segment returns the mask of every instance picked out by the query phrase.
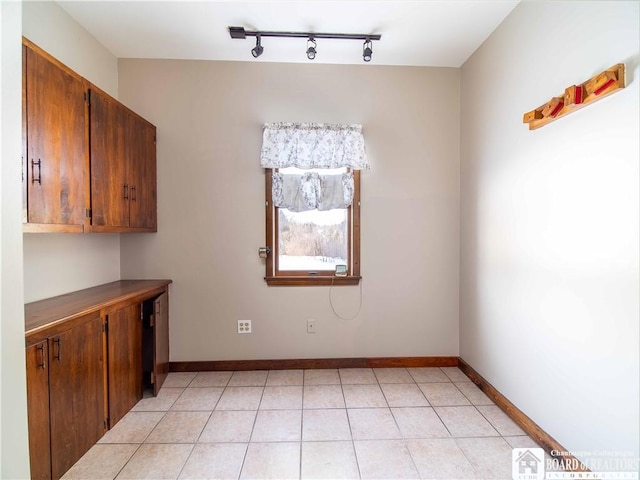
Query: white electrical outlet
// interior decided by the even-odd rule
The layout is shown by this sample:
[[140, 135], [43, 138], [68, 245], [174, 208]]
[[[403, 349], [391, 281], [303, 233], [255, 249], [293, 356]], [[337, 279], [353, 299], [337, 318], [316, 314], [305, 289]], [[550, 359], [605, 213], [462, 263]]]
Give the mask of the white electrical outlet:
[[252, 325], [251, 320], [238, 320], [237, 325], [237, 333], [240, 334], [248, 334], [252, 333]]
[[308, 319], [307, 322], [307, 333], [311, 334], [312, 333], [316, 333], [316, 320], [312, 319]]

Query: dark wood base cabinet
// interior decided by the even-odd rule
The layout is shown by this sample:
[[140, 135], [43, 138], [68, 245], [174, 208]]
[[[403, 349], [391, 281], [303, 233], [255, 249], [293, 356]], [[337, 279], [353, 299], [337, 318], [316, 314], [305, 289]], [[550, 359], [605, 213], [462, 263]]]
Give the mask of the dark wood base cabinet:
[[168, 323], [168, 287], [171, 280], [123, 280], [25, 305], [27, 389], [31, 476], [35, 479], [58, 479], [142, 398], [145, 387], [151, 388], [156, 395], [167, 375], [169, 362]]

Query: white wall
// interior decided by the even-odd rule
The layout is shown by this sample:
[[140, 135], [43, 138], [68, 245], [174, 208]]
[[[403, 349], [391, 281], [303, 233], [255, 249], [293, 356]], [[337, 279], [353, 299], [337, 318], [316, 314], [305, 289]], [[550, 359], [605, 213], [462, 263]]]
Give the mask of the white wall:
[[[639, 164], [639, 2], [522, 2], [462, 67], [461, 110], [461, 356], [553, 437], [571, 451], [618, 450], [638, 453], [639, 395]], [[529, 131], [521, 116], [563, 92], [565, 87], [580, 82], [619, 62], [626, 62], [628, 88], [536, 131]]]
[[[172, 361], [380, 356], [458, 355], [458, 293], [459, 71], [455, 69], [316, 65], [120, 59], [119, 92], [122, 100], [158, 126], [158, 234], [121, 235], [122, 277], [169, 277], [175, 281], [171, 288], [171, 357]], [[329, 302], [329, 287], [266, 287], [264, 265], [256, 253], [265, 240], [264, 171], [258, 167], [263, 123], [271, 121], [312, 121], [362, 124], [372, 168], [362, 174], [362, 312], [352, 321], [341, 321], [333, 315]], [[341, 287], [332, 290], [340, 315], [350, 317], [358, 310], [359, 287]], [[253, 335], [236, 334], [237, 319], [253, 319]], [[306, 334], [307, 318], [317, 319], [318, 334]]]
[[26, 401], [23, 295], [21, 203], [20, 173], [21, 105], [21, 38], [20, 23], [22, 6], [20, 2], [0, 2], [0, 143], [1, 147], [0, 190], [0, 478], [12, 479], [29, 478]]
[[[29, 302], [120, 279], [120, 247], [118, 234], [24, 234], [24, 289], [25, 301]], [[66, 65], [116, 98], [118, 93], [117, 60], [114, 56], [71, 17], [55, 2], [29, 2], [23, 3], [22, 34]]]

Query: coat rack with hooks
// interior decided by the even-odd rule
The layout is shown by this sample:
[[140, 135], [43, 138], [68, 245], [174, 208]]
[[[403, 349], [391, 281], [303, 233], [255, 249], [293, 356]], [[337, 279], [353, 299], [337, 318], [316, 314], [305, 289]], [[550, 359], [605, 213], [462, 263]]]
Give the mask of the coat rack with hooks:
[[553, 98], [545, 104], [523, 115], [523, 123], [529, 123], [529, 130], [534, 130], [554, 121], [587, 105], [595, 102], [625, 87], [625, 64], [617, 64], [580, 84], [567, 87], [563, 95]]

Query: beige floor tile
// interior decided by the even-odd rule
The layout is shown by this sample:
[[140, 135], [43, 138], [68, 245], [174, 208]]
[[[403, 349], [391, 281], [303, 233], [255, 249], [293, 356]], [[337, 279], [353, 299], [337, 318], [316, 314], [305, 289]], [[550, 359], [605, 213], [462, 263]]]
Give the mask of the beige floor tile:
[[392, 408], [391, 410], [398, 426], [404, 438], [411, 439], [442, 437], [449, 437], [450, 435], [448, 431], [432, 407], [405, 407], [403, 408]]
[[303, 441], [312, 441], [351, 440], [351, 434], [346, 409], [314, 409], [303, 411], [303, 424], [302, 437]]
[[504, 440], [513, 448], [538, 448], [540, 447], [532, 438], [527, 435], [519, 435], [515, 436], [503, 436]]
[[345, 405], [343, 393], [341, 385], [305, 385], [303, 392], [303, 408], [307, 409], [316, 408], [345, 408]]
[[355, 441], [354, 444], [358, 463], [362, 479], [402, 479], [404, 480], [420, 478], [409, 452], [404, 441], [384, 440], [378, 440], [376, 441]]
[[416, 478], [419, 472], [423, 478], [444, 479], [506, 479], [510, 477], [511, 448], [538, 446], [456, 368], [386, 368], [381, 369], [300, 370], [237, 372], [205, 372], [172, 375], [157, 397], [145, 398], [117, 424], [70, 470], [65, 478], [111, 478], [119, 472], [119, 478], [176, 478], [185, 464], [181, 478], [299, 478], [360, 478]]
[[409, 373], [417, 383], [445, 382], [450, 382], [449, 378], [439, 368], [435, 367], [418, 367], [414, 368], [409, 368], [407, 369]]
[[228, 442], [249, 442], [255, 421], [256, 411], [214, 411], [209, 419], [198, 440], [199, 443]]
[[197, 372], [172, 372], [167, 375], [167, 378], [163, 384], [163, 388], [180, 388], [187, 387], [195, 377], [197, 374]]
[[303, 385], [304, 375], [303, 370], [271, 370], [268, 374], [266, 385], [268, 386], [291, 385]]
[[369, 368], [348, 368], [344, 369], [339, 369], [339, 373], [342, 385], [349, 384], [378, 384], [376, 377], [373, 372], [373, 369]]
[[428, 401], [433, 406], [448, 406], [471, 405], [469, 401], [457, 388], [453, 383], [421, 383], [417, 384], [424, 394]]
[[117, 477], [118, 480], [169, 479], [177, 479], [180, 472], [191, 452], [193, 445], [189, 444], [142, 444]]
[[224, 390], [222, 387], [204, 387], [194, 388], [190, 387], [185, 389], [184, 391], [171, 407], [170, 411], [212, 411], [215, 407]]
[[422, 479], [462, 480], [465, 479], [476, 479], [475, 470], [460, 448], [459, 448], [454, 439], [421, 439], [407, 441], [407, 446]]
[[465, 396], [473, 405], [493, 405], [494, 403], [491, 399], [484, 394], [474, 383], [470, 382], [458, 382], [454, 384]]
[[424, 395], [417, 385], [414, 383], [412, 384], [381, 384], [380, 386], [383, 392], [387, 402], [390, 407], [430, 406]]
[[227, 387], [223, 393], [215, 409], [218, 410], [257, 410], [259, 406], [263, 392], [264, 387]]
[[342, 385], [345, 401], [347, 408], [359, 408], [382, 407], [387, 407], [387, 403], [382, 391], [378, 385], [349, 385]]
[[300, 442], [279, 442], [277, 443], [253, 443], [249, 445], [240, 478], [257, 480], [264, 479], [276, 479], [280, 480], [295, 479], [299, 478], [300, 470]]
[[404, 384], [415, 383], [414, 379], [409, 373], [406, 368], [374, 368], [374, 373], [377, 379], [378, 383], [383, 384]]
[[329, 442], [302, 442], [301, 478], [304, 480], [321, 479], [347, 479], [351, 480], [360, 478], [353, 443], [349, 441]]
[[353, 440], [376, 440], [401, 439], [402, 435], [398, 428], [389, 408], [367, 408], [363, 409], [348, 409], [348, 414]]
[[132, 411], [166, 411], [170, 409], [173, 404], [183, 392], [184, 388], [163, 387], [163, 386], [156, 397], [150, 397], [141, 399], [132, 409]]
[[130, 411], [99, 440], [99, 443], [142, 443], [165, 415], [165, 412], [138, 412]]
[[302, 410], [260, 410], [257, 415], [251, 438], [251, 442], [270, 442], [301, 441], [302, 419]]
[[340, 384], [340, 377], [337, 369], [311, 369], [307, 370], [304, 370], [304, 385], [333, 385]]
[[233, 373], [234, 372], [199, 372], [189, 385], [191, 387], [225, 387], [228, 383]]
[[195, 443], [202, 432], [210, 416], [210, 412], [167, 412], [145, 441], [145, 443]]
[[302, 397], [303, 387], [301, 386], [269, 386], [265, 387], [259, 409], [302, 409]]
[[488, 478], [494, 480], [510, 480], [512, 477], [512, 449], [503, 438], [498, 437], [494, 438], [459, 438], [455, 441], [476, 470], [477, 477], [483, 479]]
[[198, 480], [225, 479], [237, 479], [239, 476], [247, 447], [247, 443], [220, 443], [218, 444], [200, 444], [195, 446], [180, 475], [180, 479]]
[[494, 429], [491, 425], [478, 411], [474, 406], [454, 406], [452, 407], [434, 407], [436, 412], [453, 437], [478, 437], [499, 436], [498, 432]]
[[477, 406], [477, 408], [480, 412], [491, 424], [498, 432], [501, 435], [505, 436], [526, 435], [524, 431], [496, 405], [486, 405], [484, 406]]
[[69, 470], [65, 474], [62, 478], [65, 480], [83, 480], [114, 479], [118, 474], [122, 468], [132, 456], [140, 445], [134, 444], [109, 445], [101, 444], [96, 444]]
[[229, 381], [228, 386], [265, 386], [268, 374], [268, 371], [235, 371]]
[[447, 375], [452, 382], [471, 382], [470, 378], [465, 375], [458, 367], [440, 367], [443, 372]]

